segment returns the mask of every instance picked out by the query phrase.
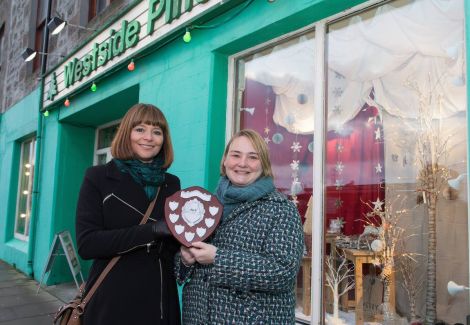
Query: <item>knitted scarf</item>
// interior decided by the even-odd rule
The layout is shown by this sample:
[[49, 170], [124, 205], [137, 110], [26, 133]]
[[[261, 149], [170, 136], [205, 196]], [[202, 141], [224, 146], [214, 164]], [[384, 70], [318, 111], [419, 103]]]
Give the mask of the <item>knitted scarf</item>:
[[226, 176], [220, 177], [218, 185], [216, 189], [216, 195], [219, 200], [224, 206], [223, 217], [224, 218], [231, 214], [233, 210], [243, 203], [255, 201], [269, 193], [275, 190], [272, 177], [260, 177], [254, 182], [244, 187], [234, 186]]
[[119, 170], [122, 172], [130, 174], [134, 181], [142, 186], [149, 200], [151, 200], [155, 197], [157, 189], [165, 180], [165, 173], [166, 169], [162, 167], [164, 160], [162, 155], [158, 155], [149, 163], [144, 163], [139, 160], [134, 159], [130, 160], [124, 160], [114, 159], [115, 162]]

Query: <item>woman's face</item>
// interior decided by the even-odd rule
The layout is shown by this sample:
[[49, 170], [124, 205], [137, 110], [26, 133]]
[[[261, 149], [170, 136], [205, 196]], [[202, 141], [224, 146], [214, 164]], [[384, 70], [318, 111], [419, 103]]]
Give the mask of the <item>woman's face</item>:
[[132, 129], [130, 137], [131, 147], [136, 159], [138, 159], [144, 162], [148, 162], [152, 161], [155, 156], [159, 153], [162, 147], [164, 139], [162, 130], [160, 127], [147, 124], [139, 124]]
[[257, 180], [262, 175], [262, 167], [260, 159], [251, 142], [247, 137], [242, 136], [233, 140], [224, 161], [224, 165], [227, 176], [232, 183], [233, 184], [239, 186], [245, 186], [250, 184]]

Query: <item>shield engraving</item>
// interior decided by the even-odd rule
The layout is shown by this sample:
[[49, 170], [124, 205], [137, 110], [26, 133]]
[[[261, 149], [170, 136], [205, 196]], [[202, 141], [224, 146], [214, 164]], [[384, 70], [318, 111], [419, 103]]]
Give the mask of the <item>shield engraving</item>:
[[165, 219], [168, 226], [174, 237], [183, 245], [187, 247], [191, 246], [193, 242], [203, 241], [213, 233], [220, 221], [223, 211], [223, 207], [214, 195], [202, 188], [197, 186], [193, 186], [179, 191], [166, 199], [165, 206]]

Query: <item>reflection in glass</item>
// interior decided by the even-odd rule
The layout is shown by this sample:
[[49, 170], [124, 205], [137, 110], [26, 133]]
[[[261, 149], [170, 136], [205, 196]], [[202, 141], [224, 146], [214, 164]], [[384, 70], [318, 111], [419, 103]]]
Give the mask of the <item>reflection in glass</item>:
[[275, 45], [238, 60], [237, 68], [238, 72], [238, 81], [237, 116], [239, 128], [250, 128], [256, 130], [265, 140], [270, 150], [270, 157], [272, 164], [275, 184], [278, 190], [287, 195], [290, 200], [296, 204], [304, 224], [305, 240], [305, 254], [298, 278], [297, 295], [297, 315], [307, 320], [310, 314], [311, 234], [312, 226], [311, 219], [312, 215], [313, 169], [313, 156], [311, 146], [313, 142], [313, 65], [314, 33], [310, 32]]
[[21, 150], [19, 183], [16, 214], [15, 223], [15, 237], [23, 240], [27, 240], [29, 233], [29, 218], [31, 210], [32, 196], [31, 194], [33, 182], [34, 166], [35, 138], [31, 138], [23, 142], [21, 146]]
[[[333, 272], [343, 265], [355, 268], [340, 287], [355, 284], [354, 289], [335, 300], [335, 291], [326, 294], [325, 319], [329, 324], [375, 322], [390, 324], [419, 320], [432, 325], [438, 318], [448, 323], [464, 323], [469, 310], [468, 295], [452, 301], [448, 299], [446, 288], [448, 280], [468, 284], [468, 250], [467, 203], [467, 138], [463, 1], [400, 0], [385, 4], [329, 25], [327, 37], [327, 116], [325, 229], [335, 230], [328, 256], [334, 256]], [[331, 220], [342, 220], [341, 232], [331, 226]], [[336, 300], [340, 310], [338, 315], [333, 315]]]

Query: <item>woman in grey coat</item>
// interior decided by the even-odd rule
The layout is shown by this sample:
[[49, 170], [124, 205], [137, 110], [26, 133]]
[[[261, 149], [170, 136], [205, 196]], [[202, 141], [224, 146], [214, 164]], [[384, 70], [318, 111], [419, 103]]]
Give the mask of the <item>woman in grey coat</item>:
[[176, 273], [179, 283], [185, 283], [183, 291], [183, 323], [188, 325], [209, 324], [235, 324], [239, 325], [262, 324], [282, 325], [295, 323], [295, 283], [303, 250], [303, 233], [300, 217], [294, 204], [276, 190], [273, 183], [271, 166], [266, 144], [259, 134], [252, 130], [242, 130], [233, 136], [225, 150], [221, 165], [221, 176], [216, 192], [218, 198], [224, 206], [223, 217], [215, 233], [211, 236], [209, 243], [197, 242], [190, 248], [182, 247], [176, 258]]

